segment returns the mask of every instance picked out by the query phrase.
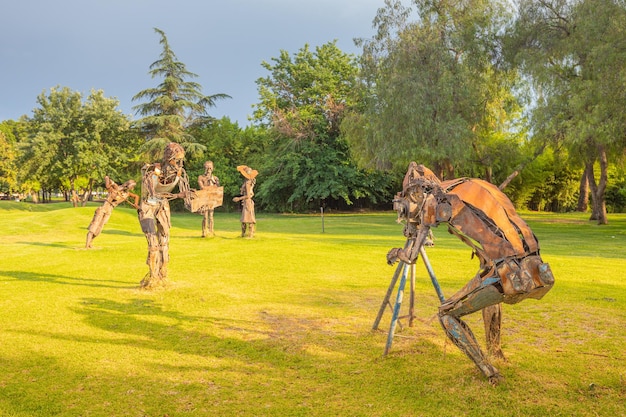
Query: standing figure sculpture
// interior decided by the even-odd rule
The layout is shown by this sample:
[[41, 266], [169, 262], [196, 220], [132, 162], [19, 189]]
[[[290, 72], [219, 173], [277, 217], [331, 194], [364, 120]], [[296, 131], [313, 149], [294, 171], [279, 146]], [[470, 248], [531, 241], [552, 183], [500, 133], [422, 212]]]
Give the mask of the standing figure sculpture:
[[236, 168], [245, 178], [240, 190], [240, 196], [232, 198], [234, 202], [241, 202], [242, 206], [241, 219], [241, 236], [244, 237], [248, 228], [250, 238], [254, 238], [255, 226], [256, 222], [254, 204], [253, 198], [254, 194], [253, 190], [256, 183], [256, 177], [259, 172], [245, 165], [241, 165]]
[[[220, 186], [218, 177], [213, 175], [214, 165], [212, 161], [206, 161], [204, 164], [205, 173], [198, 177], [198, 181], [199, 189], [208, 192], [215, 190], [214, 193], [218, 190]], [[214, 235], [214, 208], [217, 207], [213, 204], [201, 206], [201, 208], [197, 211], [203, 215], [202, 230], [202, 237], [210, 236]], [[218, 204], [221, 205], [221, 200]]]
[[[190, 205], [192, 193], [190, 189], [187, 174], [183, 167], [185, 151], [179, 144], [171, 142], [165, 148], [163, 158], [161, 163], [146, 164], [142, 169], [142, 179], [141, 202], [138, 212], [139, 221], [148, 243], [148, 254], [146, 263], [149, 267], [149, 271], [140, 283], [142, 288], [152, 288], [165, 285], [167, 281], [167, 269], [169, 261], [169, 236], [171, 225], [171, 219], [169, 199], [184, 198], [186, 207]], [[180, 193], [172, 193], [177, 186]]]
[[118, 185], [107, 176], [105, 176], [105, 186], [108, 192], [108, 196], [103, 205], [97, 208], [88, 229], [85, 248], [91, 248], [93, 239], [101, 233], [103, 227], [108, 221], [114, 208], [126, 201], [130, 197], [134, 198], [134, 202], [128, 203], [135, 208], [138, 208], [139, 196], [131, 192], [134, 188], [136, 184], [134, 180], [129, 180], [120, 186]]
[[480, 270], [461, 290], [442, 302], [438, 314], [439, 320], [449, 339], [475, 363], [478, 368], [495, 386], [502, 377], [482, 351], [471, 330], [461, 317], [482, 309], [488, 352], [492, 355], [504, 359], [500, 344], [501, 316], [501, 303], [515, 304], [527, 298], [540, 299], [554, 285], [554, 278], [548, 264], [543, 262], [540, 256], [538, 241], [529, 227], [517, 214], [510, 200], [495, 185], [479, 179], [463, 178], [442, 182], [427, 167], [411, 162], [403, 182], [403, 189], [394, 200], [394, 208], [398, 213], [398, 221], [406, 221], [404, 232], [408, 244], [403, 248], [392, 248], [387, 255], [387, 263], [392, 264], [399, 260], [409, 265], [415, 262], [431, 228], [445, 222], [450, 232], [472, 248], [480, 263]]

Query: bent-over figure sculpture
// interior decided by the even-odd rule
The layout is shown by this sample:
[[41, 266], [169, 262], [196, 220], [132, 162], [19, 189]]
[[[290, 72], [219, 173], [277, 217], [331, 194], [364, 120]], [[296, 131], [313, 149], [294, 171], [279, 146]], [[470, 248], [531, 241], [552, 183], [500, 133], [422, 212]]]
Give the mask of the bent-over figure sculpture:
[[472, 248], [480, 263], [480, 270], [463, 288], [443, 302], [438, 311], [439, 320], [449, 339], [473, 361], [494, 386], [502, 377], [483, 352], [470, 328], [460, 318], [482, 309], [488, 352], [492, 355], [504, 359], [500, 344], [501, 316], [501, 302], [513, 304], [528, 298], [540, 299], [554, 285], [554, 278], [548, 264], [543, 262], [540, 256], [537, 238], [525, 222], [518, 216], [511, 201], [494, 185], [479, 179], [462, 178], [441, 182], [432, 171], [412, 161], [403, 181], [403, 189], [394, 200], [394, 208], [398, 213], [398, 221], [406, 221], [404, 232], [408, 244], [403, 248], [392, 248], [387, 255], [387, 262], [391, 265], [399, 260], [408, 264], [415, 262], [431, 228], [445, 222], [450, 232]]
[[108, 196], [103, 205], [97, 208], [88, 229], [85, 248], [92, 248], [92, 242], [101, 232], [104, 226], [108, 221], [114, 208], [126, 201], [131, 197], [134, 199], [134, 202], [127, 202], [136, 209], [138, 207], [139, 196], [131, 192], [134, 188], [136, 184], [134, 180], [129, 180], [119, 186], [107, 176], [105, 176], [105, 186], [108, 192]]
[[[167, 269], [169, 261], [169, 240], [171, 224], [171, 217], [169, 200], [177, 198], [184, 198], [186, 207], [191, 206], [192, 191], [189, 186], [189, 180], [183, 165], [185, 151], [179, 144], [171, 142], [165, 148], [161, 163], [146, 164], [142, 169], [142, 179], [141, 202], [138, 211], [138, 215], [142, 230], [146, 237], [148, 245], [148, 255], [146, 263], [149, 267], [149, 271], [140, 283], [141, 287], [149, 289], [165, 285], [167, 281]], [[180, 193], [172, 193], [177, 186]]]
[[244, 181], [240, 189], [240, 196], [232, 198], [234, 202], [241, 202], [242, 206], [242, 210], [240, 219], [241, 223], [241, 237], [245, 237], [247, 227], [249, 231], [249, 238], [253, 238], [254, 236], [256, 220], [255, 215], [254, 201], [252, 199], [254, 195], [254, 187], [256, 183], [256, 177], [259, 172], [245, 165], [241, 165], [236, 168], [244, 177]]

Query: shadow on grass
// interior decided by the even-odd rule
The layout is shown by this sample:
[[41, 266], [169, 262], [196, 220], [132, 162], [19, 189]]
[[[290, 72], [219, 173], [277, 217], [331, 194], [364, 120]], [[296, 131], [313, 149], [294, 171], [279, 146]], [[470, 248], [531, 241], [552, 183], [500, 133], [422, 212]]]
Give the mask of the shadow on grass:
[[[255, 324], [248, 321], [213, 317], [187, 315], [178, 311], [168, 310], [152, 300], [137, 299], [121, 302], [98, 298], [86, 298], [73, 310], [82, 316], [85, 323], [95, 328], [130, 336], [123, 339], [111, 339], [107, 343], [114, 344], [131, 345], [135, 348], [141, 348], [204, 356], [229, 357], [248, 362], [263, 360], [275, 365], [283, 364], [295, 360], [286, 355], [283, 350], [266, 344], [259, 339], [268, 334], [255, 328]], [[242, 334], [242, 339], [234, 337], [218, 337], [214, 333], [233, 332]], [[102, 338], [73, 337], [83, 342], [102, 342]], [[250, 341], [242, 340], [247, 337], [252, 337], [257, 340]]]
[[[441, 369], [427, 364], [432, 360], [440, 361], [440, 348], [424, 338], [396, 350], [385, 360], [382, 356], [381, 335], [362, 329], [351, 330], [325, 317], [294, 317], [270, 311], [258, 311], [256, 318], [238, 319], [191, 315], [166, 308], [157, 302], [138, 298], [121, 301], [98, 298], [84, 298], [71, 309], [94, 331], [80, 334], [39, 330], [32, 334], [70, 342], [78, 352], [98, 345], [98, 358], [104, 353], [116, 362], [117, 372], [101, 373], [87, 381], [83, 375], [91, 375], [89, 361], [82, 373], [43, 357], [39, 358], [41, 375], [56, 374], [53, 397], [63, 403], [79, 403], [83, 411], [99, 411], [100, 402], [110, 404], [119, 410], [127, 400], [128, 387], [133, 386], [133, 396], [140, 404], [143, 398], [159, 397], [158, 403], [141, 404], [142, 410], [158, 407], [159, 413], [181, 411], [179, 397], [170, 395], [173, 391], [181, 392], [177, 380], [182, 375], [188, 375], [185, 394], [190, 402], [201, 409], [209, 398], [224, 406], [225, 415], [238, 414], [261, 396], [269, 404], [277, 403], [276, 408], [255, 415], [408, 415], [408, 413], [391, 414], [387, 406], [375, 400], [392, 394], [406, 400], [421, 392], [430, 395], [432, 383], [440, 387]], [[47, 399], [28, 389], [27, 378], [33, 376], [16, 373], [16, 381], [10, 380], [5, 387], [9, 389], [15, 410], [33, 411], [33, 415], [48, 415], [42, 409]], [[460, 358], [464, 370], [461, 385], [475, 383], [477, 372]], [[121, 348], [140, 355], [129, 365], [115, 358]], [[87, 391], [102, 392], [91, 396], [88, 405], [74, 388], [87, 385]], [[126, 370], [140, 365], [150, 372], [139, 377]], [[327, 411], [327, 400], [334, 404], [329, 412], [307, 413], [312, 405]], [[358, 413], [363, 403], [371, 404], [372, 412], [367, 414]], [[194, 359], [172, 361], [178, 355], [197, 355]], [[398, 381], [398, 370], [404, 368], [412, 371]], [[163, 372], [173, 375], [171, 379], [163, 378]], [[412, 407], [413, 399], [403, 407]], [[69, 396], [61, 396], [65, 389]], [[194, 372], [202, 372], [195, 378]]]
[[[19, 281], [43, 282], [50, 283], [68, 285], [85, 286], [97, 288], [121, 288], [128, 287], [128, 282], [108, 279], [94, 279], [69, 276], [36, 272], [12, 271], [3, 271], [2, 274]], [[122, 285], [113, 285], [116, 283]]]
[[50, 242], [47, 243], [41, 242], [23, 241], [21, 242], [17, 242], [18, 244], [27, 245], [37, 246], [50, 247], [62, 248], [71, 249], [75, 249], [75, 245], [73, 244], [66, 243]]
[[131, 232], [122, 230], [114, 229], [110, 229], [108, 230], [106, 229], [101, 232], [103, 234], [115, 235], [128, 236], [144, 237], [144, 234], [139, 232]]
[[[129, 336], [125, 338], [113, 338], [105, 342], [101, 336], [53, 336], [91, 343], [105, 343], [182, 354], [234, 359], [251, 365], [265, 363], [279, 369], [296, 367], [303, 372], [308, 368], [319, 368], [318, 357], [307, 350], [314, 345], [325, 351], [323, 359], [329, 362], [322, 367], [332, 374], [333, 360], [343, 361], [354, 356], [362, 358], [347, 360], [357, 367], [366, 366], [363, 355], [376, 363], [381, 359], [381, 355], [371, 355], [372, 350], [383, 348], [370, 328], [351, 328], [338, 320], [332, 320], [322, 317], [293, 317], [266, 311], [258, 311], [256, 320], [187, 315], [178, 311], [169, 310], [153, 300], [135, 299], [122, 302], [99, 298], [85, 298], [73, 310], [82, 317], [86, 324], [97, 329]], [[439, 349], [435, 344], [422, 340], [428, 347], [437, 353]]]

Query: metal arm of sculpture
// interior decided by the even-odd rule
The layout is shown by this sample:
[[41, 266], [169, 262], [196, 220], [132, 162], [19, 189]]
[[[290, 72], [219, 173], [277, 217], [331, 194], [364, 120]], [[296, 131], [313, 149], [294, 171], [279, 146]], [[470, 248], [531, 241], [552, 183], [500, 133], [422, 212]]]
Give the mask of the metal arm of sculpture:
[[[118, 185], [107, 176], [105, 176], [105, 186], [108, 192], [108, 196], [103, 205], [97, 208], [88, 229], [86, 240], [85, 248], [92, 248], [92, 242], [101, 232], [104, 226], [108, 221], [112, 213], [113, 209], [124, 202], [128, 202], [133, 208], [138, 208], [139, 196], [131, 192], [135, 186], [135, 181], [129, 180], [122, 185]], [[134, 202], [127, 201], [129, 198], [133, 198]]]
[[[449, 231], [471, 247], [480, 262], [480, 270], [463, 288], [443, 302], [439, 309], [439, 320], [447, 335], [476, 365], [492, 384], [497, 384], [501, 376], [482, 351], [471, 330], [460, 318], [482, 309], [488, 350], [490, 354], [504, 358], [500, 347], [501, 303], [516, 303], [528, 297], [539, 299], [553, 286], [554, 279], [548, 264], [542, 262], [539, 253], [539, 245], [535, 236], [527, 225], [517, 214], [510, 200], [495, 186], [482, 180], [463, 178], [444, 182], [440, 182], [428, 168], [411, 163], [403, 184], [403, 191], [397, 195], [394, 204], [399, 221], [406, 221], [405, 231], [409, 244], [405, 249], [395, 248], [390, 250], [387, 256], [388, 263], [392, 264], [399, 260], [414, 264], [429, 229], [446, 222]], [[415, 167], [421, 167], [421, 173]]]

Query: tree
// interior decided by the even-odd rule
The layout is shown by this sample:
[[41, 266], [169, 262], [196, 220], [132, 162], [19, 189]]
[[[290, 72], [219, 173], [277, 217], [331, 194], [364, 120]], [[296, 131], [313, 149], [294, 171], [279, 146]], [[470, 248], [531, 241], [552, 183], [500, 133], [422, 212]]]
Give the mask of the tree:
[[[512, 123], [519, 116], [521, 107], [512, 91], [518, 80], [516, 73], [500, 67], [501, 49], [499, 34], [508, 17], [505, 6], [501, 1], [472, 0], [461, 2], [422, 0], [413, 0], [416, 11], [415, 21], [411, 21], [412, 9], [395, 0], [386, 0], [373, 22], [377, 32], [373, 39], [357, 41], [363, 48], [361, 64], [366, 103], [364, 114], [350, 115], [354, 119], [345, 125], [352, 143], [363, 160], [382, 168], [406, 169], [410, 160], [418, 160], [433, 167], [439, 177], [452, 177], [458, 167], [468, 169], [470, 165], [495, 166], [494, 151], [510, 140], [516, 140]], [[485, 176], [492, 176], [492, 172], [486, 170]]]
[[270, 72], [269, 76], [258, 79], [260, 103], [256, 105], [254, 116], [259, 125], [270, 127], [270, 138], [267, 147], [268, 156], [261, 167], [257, 195], [268, 208], [279, 210], [305, 210], [331, 204], [337, 206], [343, 204], [350, 205], [359, 198], [375, 202], [388, 197], [385, 193], [388, 188], [380, 184], [388, 180], [383, 176], [358, 169], [351, 159], [347, 142], [342, 136], [340, 126], [346, 111], [356, 105], [352, 91], [356, 88], [358, 68], [355, 57], [339, 50], [333, 41], [311, 50], [307, 44], [291, 57], [284, 49], [277, 58], [272, 58], [273, 63], [263, 62], [263, 67]]
[[20, 151], [19, 159], [24, 178], [39, 181], [44, 190], [61, 189], [71, 192], [76, 190], [77, 181], [82, 181], [88, 190], [95, 181], [102, 180], [105, 175], [114, 176], [120, 168], [126, 164], [133, 154], [132, 150], [136, 145], [129, 134], [130, 120], [117, 109], [118, 100], [104, 97], [103, 92], [92, 90], [85, 103], [82, 102], [82, 95], [66, 87], [60, 88], [51, 88], [48, 96], [43, 91], [37, 99], [39, 107], [34, 109], [32, 118], [26, 119], [27, 127], [27, 137], [20, 141], [19, 147]]
[[[583, 165], [585, 171], [581, 180], [581, 191], [587, 181], [592, 197], [592, 211], [591, 218], [601, 224], [607, 224], [605, 193], [607, 187], [609, 162], [623, 155], [626, 148], [626, 113], [622, 105], [626, 100], [626, 34], [623, 29], [626, 25], [626, 8], [623, 2], [616, 0], [548, 0], [542, 1], [520, 0], [517, 19], [510, 31], [510, 49], [516, 64], [532, 79], [537, 99], [533, 122], [535, 133], [552, 132], [555, 138], [568, 148], [573, 163]], [[545, 121], [545, 114], [552, 114], [550, 121]], [[595, 171], [596, 167], [601, 169], [598, 177]]]
[[[207, 160], [214, 161], [215, 173], [220, 179], [220, 183], [224, 188], [224, 195], [238, 196], [242, 181], [242, 176], [236, 168], [239, 165], [248, 165], [257, 169], [265, 158], [265, 146], [267, 134], [267, 129], [255, 126], [248, 126], [242, 130], [236, 122], [232, 122], [227, 116], [217, 120], [211, 121], [203, 125], [197, 125], [192, 129], [192, 133], [199, 143], [206, 148], [204, 153], [188, 159], [186, 163], [186, 170], [192, 182], [200, 175], [204, 173], [203, 163]], [[226, 209], [233, 209], [239, 205], [225, 198], [223, 206]]]
[[215, 106], [215, 101], [231, 97], [225, 94], [217, 94], [206, 96], [202, 94], [202, 88], [199, 83], [187, 80], [199, 76], [187, 70], [185, 64], [179, 61], [171, 48], [164, 32], [158, 28], [154, 28], [155, 32], [160, 35], [160, 43], [163, 49], [159, 59], [151, 64], [149, 73], [152, 78], [163, 77], [162, 82], [156, 87], [142, 90], [133, 97], [133, 101], [146, 99], [149, 101], [132, 107], [142, 118], [135, 123], [147, 140], [142, 149], [152, 157], [158, 157], [168, 142], [179, 142], [185, 149], [193, 154], [204, 150], [202, 146], [196, 143], [192, 135], [188, 132], [188, 128], [196, 123], [204, 123], [208, 117], [208, 108]]
[[18, 185], [17, 180], [16, 151], [16, 139], [12, 127], [13, 121], [5, 121], [0, 124], [0, 192], [5, 193], [10, 193], [16, 190]]

